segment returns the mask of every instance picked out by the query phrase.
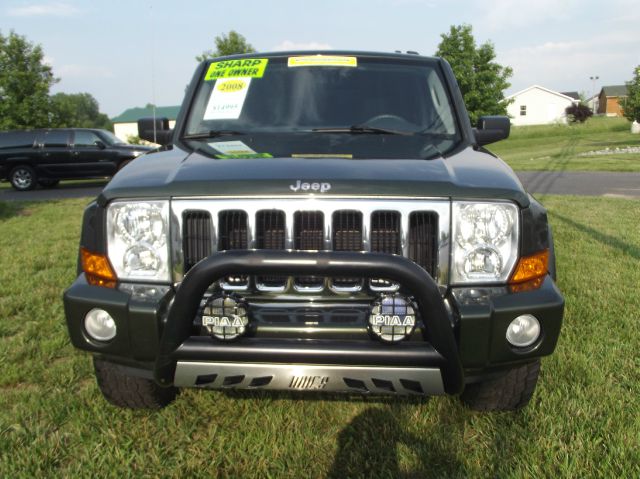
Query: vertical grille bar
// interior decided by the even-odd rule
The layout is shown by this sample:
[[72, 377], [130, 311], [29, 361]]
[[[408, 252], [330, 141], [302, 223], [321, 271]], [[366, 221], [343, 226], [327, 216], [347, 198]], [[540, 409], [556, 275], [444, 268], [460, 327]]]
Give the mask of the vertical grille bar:
[[414, 212], [410, 215], [409, 222], [409, 253], [408, 257], [426, 270], [430, 274], [434, 277], [436, 276], [437, 262], [437, 243], [438, 221], [437, 215], [432, 212]]
[[[323, 250], [324, 240], [324, 214], [320, 211], [297, 211], [294, 215], [294, 249], [299, 250]], [[306, 288], [319, 288], [323, 286], [323, 278], [314, 276], [295, 277], [295, 283]]]
[[211, 255], [212, 249], [212, 233], [211, 216], [209, 212], [205, 211], [192, 211], [183, 212], [183, 230], [182, 234], [183, 240], [184, 268], [185, 273], [191, 269], [197, 262]]
[[[285, 223], [286, 220], [284, 212], [279, 210], [262, 210], [257, 212], [256, 217], [256, 247], [259, 249], [268, 249], [281, 250], [285, 249], [286, 228]], [[258, 276], [257, 283], [268, 287], [281, 288], [285, 287], [287, 278], [283, 276]]]
[[[219, 212], [218, 220], [218, 251], [244, 249], [248, 248], [247, 212], [240, 210], [226, 210]], [[225, 278], [225, 282], [229, 285], [235, 287], [245, 287], [248, 283], [248, 277], [245, 275], [236, 275]]]

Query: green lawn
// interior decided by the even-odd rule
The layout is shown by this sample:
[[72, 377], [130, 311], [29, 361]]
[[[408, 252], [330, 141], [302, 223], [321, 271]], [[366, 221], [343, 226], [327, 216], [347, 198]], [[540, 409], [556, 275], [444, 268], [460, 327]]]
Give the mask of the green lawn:
[[70, 200], [50, 203], [0, 204], [0, 473], [0, 477], [234, 477], [572, 477], [640, 477], [640, 335], [638, 325], [640, 270], [640, 201], [552, 196], [544, 198], [556, 238], [560, 287], [566, 296], [567, 306], [564, 328], [555, 355], [545, 359], [538, 387], [529, 408], [517, 413], [484, 414], [467, 411], [456, 398], [438, 397], [416, 402], [333, 397], [314, 400], [286, 394], [234, 394], [187, 390], [171, 406], [160, 412], [135, 412], [120, 410], [105, 403], [96, 387], [89, 355], [75, 351], [68, 342], [61, 299], [62, 290], [73, 281], [83, 200]]
[[596, 117], [588, 120], [585, 124], [512, 127], [509, 139], [487, 146], [490, 150], [502, 158], [516, 171], [595, 171], [640, 172], [640, 153], [615, 153], [599, 156], [578, 156], [582, 153], [610, 149], [632, 147], [640, 147], [640, 135], [630, 133], [630, 124], [626, 119], [616, 118]]

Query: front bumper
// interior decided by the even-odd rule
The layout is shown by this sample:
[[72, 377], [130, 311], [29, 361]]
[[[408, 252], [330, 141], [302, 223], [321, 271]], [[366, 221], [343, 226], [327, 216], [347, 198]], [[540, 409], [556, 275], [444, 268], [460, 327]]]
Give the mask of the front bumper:
[[[282, 389], [311, 389], [433, 394], [461, 392], [465, 383], [478, 380], [515, 363], [526, 362], [551, 353], [555, 348], [561, 325], [564, 302], [552, 279], [547, 277], [539, 288], [528, 292], [512, 293], [506, 288], [452, 288], [443, 298], [434, 281], [423, 269], [403, 257], [366, 253], [259, 251], [231, 251], [214, 255], [201, 262], [188, 273], [177, 292], [170, 288], [138, 286], [141, 292], [105, 289], [88, 285], [82, 274], [63, 296], [70, 335], [74, 346], [102, 356], [108, 360], [138, 369], [143, 376], [151, 372], [161, 385]], [[318, 339], [286, 339], [244, 338], [233, 343], [216, 342], [206, 337], [191, 336], [191, 327], [202, 297], [209, 285], [219, 278], [234, 274], [267, 274], [339, 276], [343, 275], [385, 277], [399, 282], [413, 294], [420, 311], [425, 312], [428, 341], [390, 344], [373, 341], [334, 341]], [[520, 314], [534, 314], [541, 323], [543, 334], [539, 342], [526, 350], [517, 350], [509, 346], [504, 334], [510, 321]], [[115, 339], [104, 344], [89, 340], [83, 328], [83, 319], [87, 312], [96, 307], [107, 310], [116, 322], [118, 333]]]

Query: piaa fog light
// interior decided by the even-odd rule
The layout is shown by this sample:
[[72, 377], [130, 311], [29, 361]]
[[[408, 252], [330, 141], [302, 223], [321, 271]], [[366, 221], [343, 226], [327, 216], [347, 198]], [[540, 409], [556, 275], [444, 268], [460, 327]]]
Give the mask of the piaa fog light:
[[207, 301], [203, 310], [202, 319], [202, 326], [209, 334], [220, 340], [232, 340], [237, 338], [245, 333], [248, 323], [247, 305], [238, 298], [228, 295], [221, 296], [213, 296]]
[[394, 342], [403, 340], [411, 335], [415, 327], [416, 321], [415, 311], [408, 299], [399, 295], [383, 295], [376, 300], [372, 308], [369, 320], [369, 327], [372, 333], [384, 341]]
[[512, 321], [509, 325], [506, 332], [506, 338], [509, 343], [517, 347], [526, 347], [535, 343], [538, 339], [540, 335], [541, 329], [539, 321], [532, 315], [527, 314], [519, 316]]
[[109, 313], [101, 309], [92, 309], [85, 317], [84, 324], [85, 330], [90, 337], [98, 341], [108, 341], [114, 338], [116, 334], [116, 323]]

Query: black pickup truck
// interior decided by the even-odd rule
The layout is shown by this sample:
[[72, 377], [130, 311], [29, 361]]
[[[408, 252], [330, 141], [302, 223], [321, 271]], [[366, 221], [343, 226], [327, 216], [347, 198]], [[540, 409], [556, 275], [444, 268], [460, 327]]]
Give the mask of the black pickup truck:
[[113, 176], [119, 169], [136, 157], [153, 149], [148, 146], [126, 144], [108, 130], [79, 128], [67, 128], [55, 129], [16, 130], [0, 132], [0, 181], [8, 180], [17, 191], [31, 190], [38, 186], [49, 187], [56, 185], [60, 180], [101, 178]]
[[445, 60], [414, 55], [355, 52], [284, 52], [223, 57], [204, 62], [196, 69], [174, 131], [153, 120], [139, 121], [140, 136], [164, 144], [162, 151], [146, 155], [122, 169], [84, 213], [77, 279], [63, 294], [68, 328], [74, 346], [92, 353], [99, 388], [110, 402], [126, 408], [159, 408], [173, 401], [179, 388], [256, 389], [403, 395], [459, 395], [469, 407], [480, 410], [513, 410], [528, 404], [538, 379], [541, 357], [553, 353], [560, 331], [565, 301], [556, 286], [553, 242], [544, 207], [525, 191], [511, 169], [482, 146], [509, 136], [510, 122], [506, 117], [483, 117], [473, 129], [451, 69]]

